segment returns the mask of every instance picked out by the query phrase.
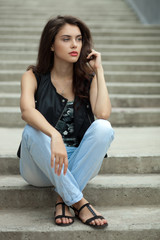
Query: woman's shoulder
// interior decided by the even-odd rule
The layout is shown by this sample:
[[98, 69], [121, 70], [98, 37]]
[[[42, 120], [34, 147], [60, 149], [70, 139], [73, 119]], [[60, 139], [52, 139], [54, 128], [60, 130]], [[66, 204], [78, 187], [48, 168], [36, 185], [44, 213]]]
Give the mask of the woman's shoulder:
[[29, 70], [27, 70], [27, 71], [23, 73], [22, 78], [30, 78], [35, 79], [35, 75], [31, 69]]

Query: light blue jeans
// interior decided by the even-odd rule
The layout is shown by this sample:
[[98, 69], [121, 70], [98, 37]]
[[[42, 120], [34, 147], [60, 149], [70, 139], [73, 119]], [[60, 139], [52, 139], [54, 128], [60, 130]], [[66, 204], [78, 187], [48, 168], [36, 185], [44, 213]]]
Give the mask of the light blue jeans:
[[57, 176], [54, 171], [54, 168], [51, 168], [51, 161], [50, 163], [51, 155], [50, 143], [51, 139], [48, 136], [32, 127], [28, 125], [25, 126], [22, 137], [21, 151], [20, 166], [20, 172], [22, 177], [30, 184], [37, 187], [41, 187], [54, 186], [56, 191], [62, 198], [66, 204], [66, 205], [70, 206], [79, 201], [83, 198], [82, 192], [85, 187], [89, 181], [91, 179], [97, 175], [99, 171], [103, 161], [103, 159], [114, 137], [114, 131], [112, 128], [110, 123], [106, 120], [98, 119], [93, 122], [86, 132], [80, 144], [77, 148], [75, 147], [66, 147], [67, 152], [68, 156], [68, 169], [66, 175], [63, 174], [63, 170], [60, 176]]

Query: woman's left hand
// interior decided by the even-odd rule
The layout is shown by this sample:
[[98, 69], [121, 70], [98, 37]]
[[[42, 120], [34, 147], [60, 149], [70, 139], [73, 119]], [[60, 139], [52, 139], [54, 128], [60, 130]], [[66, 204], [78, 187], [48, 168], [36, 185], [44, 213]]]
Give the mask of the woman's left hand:
[[101, 56], [102, 55], [98, 52], [96, 52], [96, 51], [92, 49], [92, 51], [87, 57], [88, 62], [91, 68], [95, 71], [100, 67], [102, 67]]

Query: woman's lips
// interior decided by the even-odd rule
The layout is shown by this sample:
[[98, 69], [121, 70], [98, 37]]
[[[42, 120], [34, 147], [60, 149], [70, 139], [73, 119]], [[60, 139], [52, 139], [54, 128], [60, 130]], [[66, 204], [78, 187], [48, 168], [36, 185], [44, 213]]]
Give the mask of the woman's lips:
[[73, 52], [68, 53], [72, 56], [78, 56], [78, 52], [73, 51]]

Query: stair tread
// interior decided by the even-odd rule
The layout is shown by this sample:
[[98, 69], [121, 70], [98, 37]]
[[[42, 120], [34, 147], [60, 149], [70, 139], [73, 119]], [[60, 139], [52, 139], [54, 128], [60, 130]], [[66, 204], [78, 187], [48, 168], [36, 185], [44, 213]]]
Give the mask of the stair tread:
[[[160, 175], [158, 174], [107, 174], [103, 175], [98, 175], [88, 183], [87, 187], [90, 188], [94, 188], [99, 189], [99, 188], [103, 189], [116, 188], [153, 188], [160, 188]], [[34, 187], [30, 185], [19, 175], [2, 175], [4, 176], [0, 176], [0, 190], [20, 189], [21, 190], [29, 189], [33, 189]], [[37, 192], [38, 191], [42, 191], [42, 188], [35, 188]]]
[[[128, 94], [119, 93], [115, 94], [110, 94], [111, 99], [112, 97], [117, 98], [160, 98], [160, 95], [158, 94]], [[18, 98], [20, 97], [20, 93], [0, 93], [0, 98]]]
[[[130, 156], [128, 157], [135, 156], [160, 156], [160, 127], [120, 127], [114, 128], [115, 132], [115, 138], [108, 152], [109, 157], [110, 156]], [[20, 142], [23, 129], [24, 128], [0, 128], [0, 155], [9, 156], [15, 156]], [[151, 111], [152, 113], [152, 108]]]
[[[97, 210], [100, 211], [103, 216], [108, 220], [109, 224], [108, 228], [104, 230], [106, 234], [113, 231], [130, 231], [128, 232], [136, 231], [152, 229], [160, 229], [160, 206], [138, 206], [136, 207], [96, 207]], [[32, 208], [16, 209], [4, 209], [6, 210], [1, 209], [0, 222], [0, 231], [7, 232], [11, 231], [14, 232], [19, 232], [23, 231], [32, 232], [32, 231], [37, 232], [59, 232], [63, 232], [64, 229], [59, 227], [54, 224], [54, 206], [53, 208], [39, 209]], [[69, 227], [65, 229], [65, 233], [69, 232], [78, 231], [92, 231], [97, 232], [89, 227], [81, 223], [77, 220], [75, 220], [75, 223]]]

